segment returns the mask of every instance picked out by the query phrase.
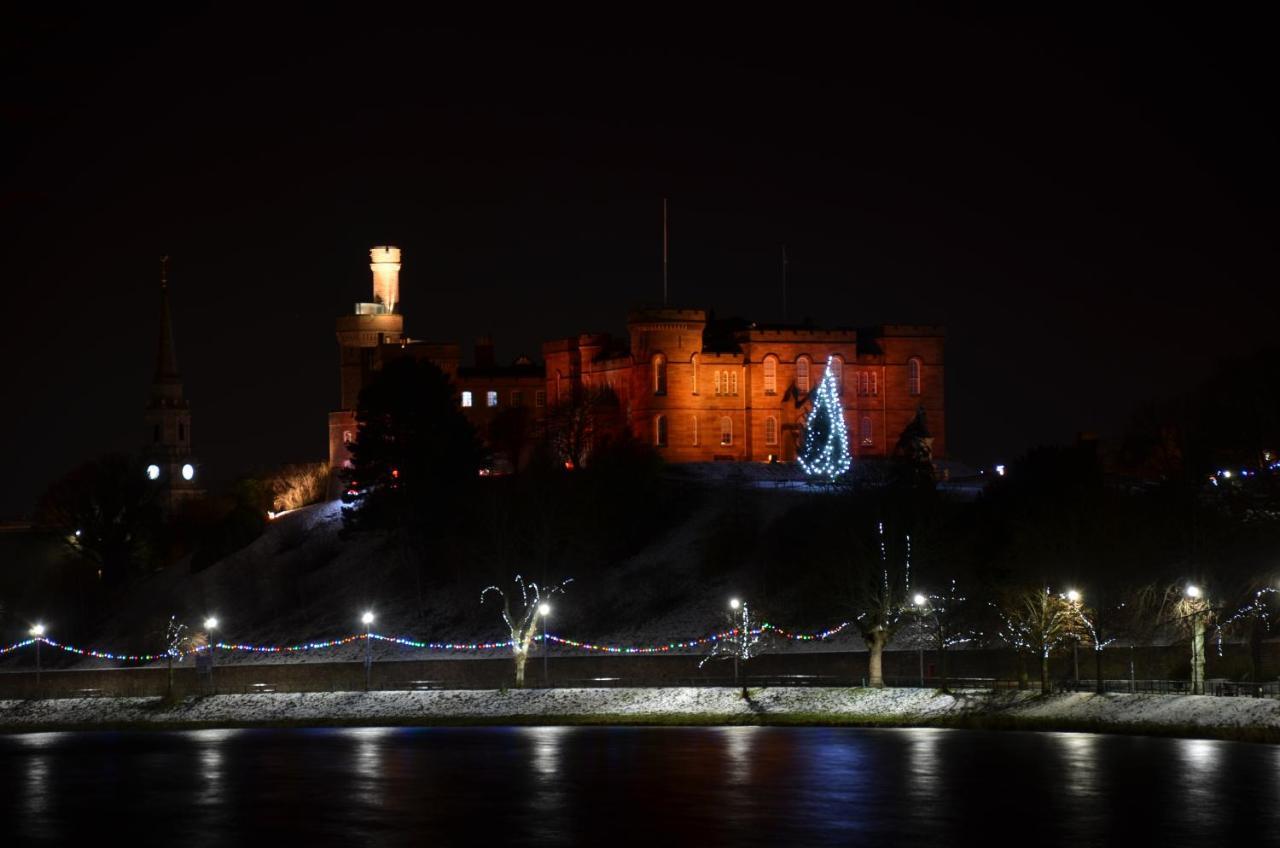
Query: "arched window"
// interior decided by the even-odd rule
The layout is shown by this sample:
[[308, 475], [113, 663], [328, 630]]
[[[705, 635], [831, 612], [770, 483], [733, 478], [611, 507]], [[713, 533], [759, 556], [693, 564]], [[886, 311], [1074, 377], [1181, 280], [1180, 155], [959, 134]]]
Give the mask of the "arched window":
[[352, 443], [354, 439], [352, 431], [343, 431], [343, 443], [348, 445]]
[[802, 392], [808, 392], [810, 389], [810, 359], [806, 356], [800, 356], [796, 362], [796, 385], [798, 390]]
[[870, 395], [874, 396], [878, 395], [878, 372], [872, 371], [869, 376], [870, 386]]
[[874, 443], [873, 437], [872, 420], [870, 416], [863, 416], [861, 420], [860, 433], [860, 441], [863, 446], [872, 446]]
[[763, 389], [766, 394], [776, 394], [777, 374], [777, 367], [778, 361], [775, 356], [770, 355], [765, 357], [763, 364]]
[[765, 423], [765, 441], [766, 445], [774, 445], [778, 444], [778, 420], [771, 416], [766, 418]]
[[728, 372], [730, 386], [730, 390], [729, 394], [736, 396], [738, 393], [738, 372], [735, 370]]
[[843, 387], [843, 361], [839, 355], [832, 355], [829, 361], [829, 369], [834, 378], [836, 386], [837, 393], [842, 393]]
[[721, 418], [720, 427], [721, 432], [720, 443], [723, 446], [727, 446], [732, 445], [733, 435], [733, 430], [732, 419], [726, 416]]
[[914, 357], [908, 360], [908, 393], [911, 395], [919, 395], [921, 392], [921, 362], [919, 358]]
[[654, 444], [659, 447], [663, 447], [667, 446], [668, 433], [667, 432], [667, 419], [665, 415], [659, 415], [655, 417], [654, 436]]
[[666, 358], [659, 354], [654, 356], [652, 360], [653, 378], [653, 391], [655, 395], [665, 395], [667, 390]]
[[719, 396], [723, 393], [721, 384], [722, 372], [718, 371], [714, 371], [714, 393]]
[[857, 373], [856, 377], [857, 391], [858, 395], [867, 395], [869, 391], [869, 380], [868, 373], [864, 371]]
[[698, 373], [699, 357], [696, 353], [691, 356], [692, 394], [696, 395], [699, 393], [698, 382]]
[[695, 446], [699, 445], [699, 434], [698, 419], [696, 415], [691, 417], [691, 422], [692, 444]]

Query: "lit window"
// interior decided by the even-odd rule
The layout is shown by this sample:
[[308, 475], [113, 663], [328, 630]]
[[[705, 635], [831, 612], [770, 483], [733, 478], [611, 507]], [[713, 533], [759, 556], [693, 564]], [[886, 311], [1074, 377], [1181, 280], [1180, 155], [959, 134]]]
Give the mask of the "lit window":
[[777, 357], [769, 356], [764, 359], [763, 366], [763, 389], [766, 394], [776, 394], [777, 364]]
[[692, 444], [695, 446], [699, 445], [699, 429], [697, 416], [692, 416], [691, 421]]
[[796, 363], [796, 383], [798, 391], [808, 392], [810, 388], [810, 359], [806, 356], [801, 356]]
[[765, 443], [768, 445], [776, 445], [778, 442], [778, 423], [776, 418], [772, 417], [767, 417], [765, 421]]
[[913, 358], [908, 361], [908, 393], [911, 395], [919, 395], [921, 392], [921, 361], [917, 358]]
[[666, 416], [660, 415], [655, 417], [654, 440], [655, 446], [664, 447], [667, 445], [667, 421]]
[[725, 446], [732, 445], [733, 434], [732, 419], [726, 416], [721, 419], [721, 430], [720, 445]]
[[722, 372], [716, 371], [714, 374], [714, 393], [721, 396], [722, 392], [721, 380]]
[[655, 395], [665, 395], [667, 390], [666, 359], [661, 355], [655, 355], [652, 360], [653, 378], [653, 390]]
[[859, 395], [865, 395], [869, 394], [869, 375], [866, 371], [857, 373], [857, 390]]
[[545, 407], [546, 403], [546, 392], [543, 390], [539, 390], [535, 392], [535, 406], [539, 408]]
[[691, 358], [692, 384], [692, 394], [698, 394], [698, 371], [699, 359], [698, 354], [693, 354]]
[[461, 405], [465, 408], [473, 407], [473, 396], [471, 391], [463, 391], [461, 394]]
[[354, 438], [352, 431], [343, 431], [343, 444], [350, 444], [353, 442]]
[[729, 390], [728, 394], [735, 396], [738, 394], [738, 374], [736, 370], [735, 371], [727, 372], [729, 386]]
[[486, 403], [488, 407], [496, 407], [498, 404], [498, 392], [495, 390], [489, 390], [486, 394]]
[[870, 394], [874, 396], [878, 395], [878, 375], [875, 371], [871, 372], [869, 377], [870, 383]]
[[868, 415], [861, 418], [861, 428], [860, 432], [861, 442], [862, 446], [870, 446], [874, 444], [872, 426], [872, 419]]
[[522, 390], [512, 390], [511, 395], [511, 404], [514, 406], [519, 406], [523, 405], [523, 394]]
[[843, 385], [843, 360], [838, 356], [832, 355], [829, 360], [829, 369], [835, 381], [837, 393], [842, 393]]

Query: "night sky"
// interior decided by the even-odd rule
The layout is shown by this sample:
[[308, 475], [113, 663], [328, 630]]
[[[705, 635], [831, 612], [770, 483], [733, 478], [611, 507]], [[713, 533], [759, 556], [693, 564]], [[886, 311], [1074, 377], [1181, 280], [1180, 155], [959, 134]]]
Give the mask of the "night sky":
[[196, 9], [178, 16], [132, 17], [116, 4], [88, 16], [36, 17], [4, 12], [4, 229], [3, 436], [8, 455], [0, 518], [26, 514], [50, 481], [100, 452], [139, 449], [156, 344], [158, 257], [169, 253], [179, 361], [193, 409], [194, 446], [211, 483], [275, 462], [324, 458], [327, 413], [339, 395], [333, 319], [369, 295], [368, 247], [389, 242], [405, 250], [401, 302], [411, 336], [463, 341], [491, 332], [501, 359], [538, 352], [541, 341], [586, 330], [622, 330], [627, 306], [661, 299], [661, 201], [671, 198], [671, 302], [770, 322], [780, 319], [780, 246], [791, 256], [790, 317], [840, 325], [941, 322], [948, 326], [948, 433], [953, 457], [975, 463], [1011, 458], [1034, 444], [1070, 441], [1079, 430], [1115, 436], [1139, 402], [1189, 389], [1219, 359], [1268, 344], [1277, 320], [1277, 140], [1273, 44], [1261, 20], [1150, 17], [960, 18], [922, 11], [839, 21], [734, 15], [698, 20], [648, 7], [634, 18], [507, 19], [452, 25], [360, 3], [344, 15]]

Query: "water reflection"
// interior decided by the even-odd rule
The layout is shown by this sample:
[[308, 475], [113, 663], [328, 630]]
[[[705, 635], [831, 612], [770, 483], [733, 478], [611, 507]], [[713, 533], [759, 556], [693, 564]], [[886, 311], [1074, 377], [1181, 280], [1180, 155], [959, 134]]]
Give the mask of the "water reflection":
[[1267, 746], [1079, 734], [987, 733], [931, 729], [883, 730], [736, 727], [668, 729], [606, 728], [381, 729], [120, 734], [58, 734], [0, 737], [0, 831], [5, 846], [39, 839], [90, 844], [108, 832], [124, 841], [221, 844], [466, 844], [483, 832], [496, 844], [602, 844], [646, 842], [713, 845], [962, 844], [964, 834], [1034, 834], [1037, 846], [1125, 843], [1199, 846], [1254, 840], [1280, 828], [1280, 749]]

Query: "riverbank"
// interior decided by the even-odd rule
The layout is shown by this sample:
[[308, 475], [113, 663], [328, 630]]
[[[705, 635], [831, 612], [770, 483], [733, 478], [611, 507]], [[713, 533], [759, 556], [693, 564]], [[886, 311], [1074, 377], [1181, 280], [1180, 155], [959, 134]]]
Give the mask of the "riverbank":
[[343, 726], [570, 725], [710, 725], [925, 726], [982, 729], [1058, 730], [1230, 739], [1280, 743], [1280, 700], [1265, 699], [1081, 693], [1043, 696], [1030, 692], [941, 694], [930, 690], [786, 687], [749, 690], [749, 699], [735, 688], [673, 687], [661, 688], [400, 691], [212, 695], [169, 702], [156, 698], [81, 698], [0, 701], [0, 732], [111, 729], [181, 729], [219, 727]]

